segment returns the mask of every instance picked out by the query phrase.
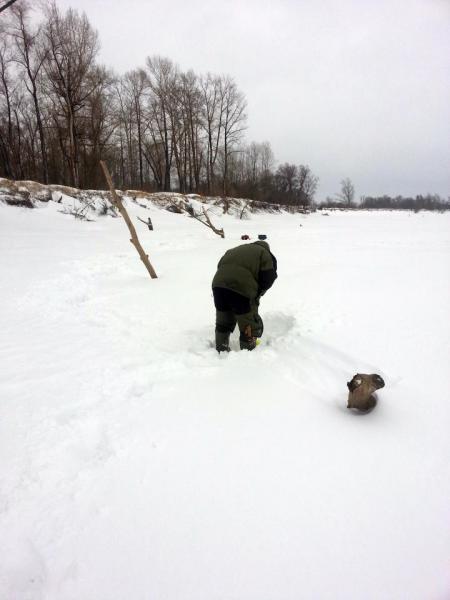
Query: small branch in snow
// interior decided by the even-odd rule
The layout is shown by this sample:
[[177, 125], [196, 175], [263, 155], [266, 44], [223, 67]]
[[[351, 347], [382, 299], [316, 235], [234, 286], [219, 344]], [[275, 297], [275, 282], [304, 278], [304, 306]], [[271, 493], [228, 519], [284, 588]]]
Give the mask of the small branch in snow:
[[153, 225], [150, 217], [149, 216], [147, 221], [145, 221], [139, 217], [137, 217], [138, 220], [147, 225], [149, 230], [153, 231]]
[[223, 238], [225, 237], [224, 231], [223, 228], [219, 230], [212, 223], [209, 217], [207, 212], [203, 206], [202, 210], [207, 222], [208, 226], [209, 227], [218, 235]]
[[189, 216], [193, 218], [205, 226], [209, 228], [215, 233], [224, 239], [225, 235], [223, 228], [218, 230], [212, 223], [207, 212], [203, 206], [202, 211], [204, 217], [206, 221], [202, 219], [202, 213], [196, 213], [193, 206], [186, 202], [183, 204], [178, 204], [172, 203], [169, 207], [173, 207], [173, 210], [177, 212], [186, 212]]
[[[74, 203], [71, 207], [64, 207], [60, 212], [64, 214], [68, 214], [73, 215], [76, 219], [83, 220], [90, 222], [95, 221], [87, 216], [88, 211], [94, 209], [94, 206], [92, 202], [84, 201], [80, 201], [80, 203], [77, 207]], [[58, 201], [60, 204], [61, 200]]]

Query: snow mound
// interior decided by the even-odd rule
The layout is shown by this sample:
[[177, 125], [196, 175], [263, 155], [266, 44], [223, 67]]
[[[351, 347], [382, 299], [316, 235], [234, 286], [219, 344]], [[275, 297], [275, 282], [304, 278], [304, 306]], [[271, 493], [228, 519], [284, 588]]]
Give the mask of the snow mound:
[[[67, 213], [79, 216], [83, 210], [85, 220], [90, 220], [88, 214], [92, 217], [96, 214], [108, 214], [104, 202], [110, 203], [110, 192], [103, 190], [83, 190], [61, 185], [46, 185], [32, 181], [16, 181], [0, 178], [0, 201], [10, 205], [32, 208], [39, 207], [41, 202], [55, 201], [64, 205]], [[191, 206], [201, 211], [203, 205], [215, 209], [212, 214], [229, 214], [241, 219], [248, 218], [249, 213], [279, 213], [283, 210], [280, 205], [252, 200], [228, 197], [212, 197], [195, 194], [182, 194], [174, 192], [159, 192], [153, 193], [136, 190], [128, 190], [124, 192], [117, 190], [124, 202], [132, 202], [144, 209], [154, 205], [170, 210], [178, 208], [178, 212], [183, 212], [187, 206]]]

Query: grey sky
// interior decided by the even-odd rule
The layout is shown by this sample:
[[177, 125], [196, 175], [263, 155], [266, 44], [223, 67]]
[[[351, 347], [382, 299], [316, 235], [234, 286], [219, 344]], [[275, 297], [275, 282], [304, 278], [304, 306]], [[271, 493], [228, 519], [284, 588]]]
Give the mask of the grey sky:
[[319, 199], [339, 191], [341, 178], [350, 177], [355, 185], [357, 195], [435, 193], [450, 196], [450, 0], [174, 0], [165, 2], [138, 0], [56, 0], [61, 9], [72, 6], [85, 11], [93, 26], [98, 29], [102, 46], [100, 60], [120, 73], [144, 65], [146, 56], [156, 54], [169, 57], [183, 69], [191, 68], [198, 73], [227, 73], [233, 76], [248, 100], [248, 141], [271, 141], [277, 162], [308, 163], [320, 180]]

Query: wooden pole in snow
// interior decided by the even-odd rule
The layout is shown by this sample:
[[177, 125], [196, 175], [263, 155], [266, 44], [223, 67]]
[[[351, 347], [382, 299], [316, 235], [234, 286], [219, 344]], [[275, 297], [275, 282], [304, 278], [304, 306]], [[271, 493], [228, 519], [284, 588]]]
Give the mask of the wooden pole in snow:
[[121, 199], [115, 191], [112, 179], [106, 164], [104, 161], [99, 161], [102, 168], [111, 193], [112, 202], [117, 208], [124, 219], [127, 225], [131, 235], [130, 241], [135, 247], [139, 255], [141, 260], [144, 264], [152, 279], [157, 277], [157, 275], [149, 260], [148, 256], [143, 249], [140, 243], [134, 226], [123, 204]]

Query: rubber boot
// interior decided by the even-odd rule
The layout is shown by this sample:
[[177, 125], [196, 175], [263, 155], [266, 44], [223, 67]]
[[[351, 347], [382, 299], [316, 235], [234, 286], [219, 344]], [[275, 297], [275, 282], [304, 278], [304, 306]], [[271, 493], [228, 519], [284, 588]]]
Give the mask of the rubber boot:
[[216, 349], [219, 353], [222, 352], [229, 352], [230, 350], [229, 344], [230, 336], [230, 332], [221, 332], [216, 330], [215, 333], [215, 339]]

